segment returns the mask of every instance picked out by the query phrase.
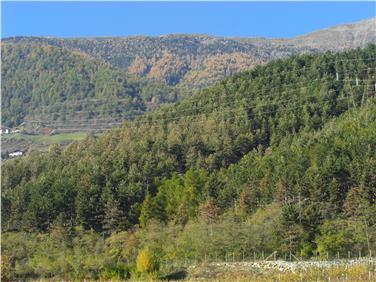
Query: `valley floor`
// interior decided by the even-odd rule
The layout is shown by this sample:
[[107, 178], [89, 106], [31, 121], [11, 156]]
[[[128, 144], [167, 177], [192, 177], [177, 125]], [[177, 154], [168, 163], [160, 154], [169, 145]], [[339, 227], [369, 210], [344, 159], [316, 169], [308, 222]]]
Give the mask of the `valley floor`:
[[48, 146], [53, 144], [66, 145], [72, 142], [79, 141], [83, 140], [87, 136], [87, 132], [73, 132], [71, 133], [63, 133], [51, 135], [32, 135], [20, 133], [3, 135], [1, 137], [1, 152], [4, 159], [8, 158], [8, 154], [12, 152], [19, 151], [26, 152], [32, 150], [43, 151], [47, 150]]

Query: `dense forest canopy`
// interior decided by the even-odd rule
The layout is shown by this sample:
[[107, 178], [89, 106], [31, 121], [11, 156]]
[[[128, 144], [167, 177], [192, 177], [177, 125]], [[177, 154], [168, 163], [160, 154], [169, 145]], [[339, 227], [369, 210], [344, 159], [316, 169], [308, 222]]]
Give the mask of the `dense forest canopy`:
[[151, 108], [156, 108], [160, 103], [175, 102], [178, 97], [177, 91], [160, 83], [137, 79], [129, 75], [125, 71], [117, 69], [111, 65], [93, 60], [90, 56], [83, 53], [69, 51], [63, 48], [50, 46], [35, 46], [28, 44], [2, 44], [2, 121], [4, 126], [17, 126], [26, 121], [35, 122], [40, 121], [46, 125], [71, 126], [78, 123], [69, 121], [83, 120], [90, 125], [90, 121], [97, 120], [108, 123], [133, 118]]
[[[336, 54], [302, 55], [275, 61], [229, 78], [177, 103], [123, 124], [119, 129], [75, 143], [63, 149], [52, 145], [47, 153], [33, 153], [27, 157], [8, 161], [2, 165], [2, 229], [5, 234], [5, 251], [18, 266], [19, 276], [70, 276], [99, 278], [99, 273], [94, 270], [97, 264], [120, 268], [126, 272], [135, 265], [137, 258], [152, 256], [156, 261], [169, 258], [194, 257], [198, 255], [236, 253], [259, 251], [277, 251], [283, 255], [291, 253], [305, 257], [376, 251], [376, 219], [376, 102], [375, 97], [376, 45], [370, 45], [364, 49], [358, 49]], [[56, 251], [62, 245], [68, 258], [78, 253], [87, 264], [77, 271]], [[85, 247], [104, 254], [100, 263], [89, 258], [85, 252]], [[48, 241], [43, 246], [52, 255], [41, 262], [44, 250], [37, 246], [42, 237]], [[12, 246], [30, 250], [26, 260], [22, 252], [12, 251]], [[60, 262], [69, 270], [61, 273]], [[22, 238], [31, 234], [27, 245]]]
[[169, 85], [177, 85], [193, 87], [205, 86], [224, 77], [249, 68], [272, 59], [285, 56], [305, 50], [311, 50], [307, 48], [296, 48], [285, 46], [260, 46], [230, 38], [220, 38], [203, 35], [170, 35], [168, 36], [154, 37], [142, 36], [118, 38], [97, 38], [89, 39], [85, 38], [69, 39], [30, 37], [20, 37], [12, 38], [5, 40], [17, 44], [24, 43], [43, 46], [55, 46], [64, 47], [71, 50], [76, 50], [113, 65], [135, 75], [163, 82]]

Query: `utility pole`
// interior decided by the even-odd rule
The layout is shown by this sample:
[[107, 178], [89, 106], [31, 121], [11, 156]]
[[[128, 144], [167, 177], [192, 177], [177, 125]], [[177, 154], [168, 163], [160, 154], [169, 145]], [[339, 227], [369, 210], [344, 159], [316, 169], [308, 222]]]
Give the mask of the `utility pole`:
[[301, 216], [302, 218], [301, 209], [301, 193], [299, 190], [298, 201], [299, 216], [299, 222], [301, 225]]
[[146, 195], [149, 195], [149, 182], [147, 178], [146, 181]]
[[369, 237], [368, 230], [368, 223], [366, 219], [364, 219], [365, 229], [365, 233], [367, 242], [367, 246], [369, 253], [370, 254], [371, 254], [371, 250]]

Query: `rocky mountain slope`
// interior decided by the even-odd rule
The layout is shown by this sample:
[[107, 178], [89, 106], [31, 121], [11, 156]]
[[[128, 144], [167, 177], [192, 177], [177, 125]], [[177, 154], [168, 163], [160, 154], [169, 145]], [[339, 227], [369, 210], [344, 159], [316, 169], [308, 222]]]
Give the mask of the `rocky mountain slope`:
[[371, 18], [354, 24], [347, 24], [339, 25], [329, 28], [314, 32], [289, 40], [289, 42], [295, 45], [308, 46], [316, 48], [332, 50], [343, 50], [351, 48], [363, 47], [372, 42], [372, 43], [376, 42], [376, 17]]

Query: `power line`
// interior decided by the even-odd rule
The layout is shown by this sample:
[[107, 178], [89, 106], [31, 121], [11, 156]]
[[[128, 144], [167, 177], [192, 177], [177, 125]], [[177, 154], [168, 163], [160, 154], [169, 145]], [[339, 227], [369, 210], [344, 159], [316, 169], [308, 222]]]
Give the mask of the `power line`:
[[[175, 117], [158, 119], [154, 119], [153, 122], [164, 121], [169, 121], [173, 120], [186, 118], [191, 117], [195, 117], [200, 116], [196, 114], [194, 115], [183, 116]], [[252, 109], [252, 107], [242, 107], [242, 109], [234, 109], [227, 111], [221, 111], [221, 113], [231, 112], [236, 111], [242, 110], [243, 111], [248, 109]], [[337, 98], [336, 101], [340, 101], [344, 99], [352, 99], [352, 97], [344, 97], [342, 98]], [[142, 123], [151, 123], [151, 121], [134, 121], [139, 124]], [[294, 100], [298, 98], [296, 97], [290, 99], [286, 99], [285, 102], [293, 101]], [[320, 98], [318, 97], [313, 95], [311, 96], [304, 96], [307, 98]], [[255, 106], [258, 106], [256, 107], [265, 105], [268, 106], [270, 105], [270, 101], [266, 104], [261, 104]], [[213, 112], [201, 114], [201, 116], [206, 116], [207, 114], [211, 114], [215, 112], [213, 110]], [[326, 92], [328, 93], [326, 94], [337, 91], [335, 90], [330, 90]], [[72, 122], [75, 121], [87, 121], [85, 120], [71, 120]], [[111, 123], [114, 124], [121, 124], [124, 122], [118, 122], [116, 123]], [[275, 103], [280, 103], [280, 101], [279, 101]], [[219, 108], [216, 110], [220, 110]]]
[[[80, 120], [74, 120], [58, 121], [54, 121], [52, 122], [60, 123], [64, 123], [68, 121], [74, 122], [85, 121], [92, 121], [103, 120], [105, 121], [109, 119], [82, 119]], [[258, 104], [256, 105], [257, 107], [262, 106], [268, 106], [272, 104], [270, 103], [280, 103], [281, 101], [272, 102], [268, 102], [263, 104]], [[282, 101], [293, 101], [299, 98], [300, 97], [293, 97], [295, 98], [285, 99]], [[331, 89], [326, 92], [326, 94], [332, 93], [338, 90], [339, 89]], [[309, 96], [305, 96], [301, 98], [318, 98], [317, 96], [311, 95]], [[31, 122], [47, 122], [49, 121], [41, 120], [31, 120]], [[221, 106], [227, 105], [229, 106], [233, 105], [233, 102], [229, 103], [225, 103], [220, 105]], [[213, 108], [211, 112], [205, 112], [209, 114], [211, 113], [215, 110], [220, 110], [219, 106], [218, 108], [214, 109]], [[177, 118], [195, 116], [198, 114], [194, 114], [194, 115], [184, 116], [180, 116]], [[238, 105], [240, 106], [244, 106], [245, 109], [252, 109], [248, 106], [244, 105]], [[293, 93], [293, 91], [289, 91], [287, 92], [281, 92], [284, 93]], [[180, 112], [174, 112], [176, 113], [180, 113], [185, 111], [178, 111]], [[160, 120], [165, 120], [168, 118], [163, 118]], [[299, 89], [303, 89], [308, 87], [303, 87]], [[197, 109], [196, 107], [195, 110]]]
[[[163, 128], [167, 125], [160, 125], [156, 124], [156, 122], [161, 121], [167, 121], [176, 120], [176, 118], [172, 119], [168, 119], [154, 120], [153, 122], [147, 121], [136, 121], [133, 123], [137, 123], [130, 126], [126, 126], [125, 122], [121, 123], [118, 123], [123, 125], [123, 127], [119, 128], [110, 128], [104, 130], [130, 129], [135, 128], [139, 128], [140, 124], [143, 124], [151, 126], [154, 128]], [[282, 109], [278, 109], [276, 110], [259, 112], [251, 114], [247, 114], [247, 118], [262, 115], [280, 112], [286, 111], [289, 109], [284, 108]], [[241, 115], [235, 115], [231, 117], [227, 117], [224, 121], [229, 121], [238, 117], [244, 117], [244, 113]], [[209, 117], [205, 114], [200, 115], [183, 116], [178, 118], [183, 121], [183, 118], [192, 117], [196, 117], [200, 116], [205, 117]], [[195, 124], [209, 122], [206, 120], [197, 120], [193, 121], [189, 121], [190, 124]], [[61, 130], [67, 131], [80, 130], [80, 128], [65, 128]], [[349, 97], [344, 97], [340, 98], [337, 98], [336, 101], [339, 101], [349, 99]], [[293, 108], [293, 109], [297, 109], [306, 107], [308, 105], [301, 105]], [[227, 113], [237, 111], [235, 110], [239, 111], [239, 109], [234, 109], [226, 112], [222, 111], [220, 112], [223, 113]], [[214, 112], [210, 113], [213, 114]]]
[[[131, 97], [119, 99], [116, 99], [117, 98], [115, 97], [107, 97], [109, 98], [93, 99], [86, 99], [81, 101], [88, 103], [86, 102], [90, 101], [97, 102], [99, 101], [110, 102], [131, 101], [132, 100]], [[45, 105], [38, 107], [41, 108], [47, 108], [52, 107], [58, 105], [66, 105], [71, 106], [76, 105], [80, 105], [84, 104], [81, 102], [77, 102], [68, 104], [65, 102], [57, 102], [51, 105]], [[314, 81], [318, 81], [328, 79], [326, 78], [318, 78], [316, 79], [310, 80], [311, 82]], [[302, 82], [298, 83], [294, 83], [294, 85], [297, 84], [308, 83], [306, 82]], [[294, 71], [290, 71], [291, 73], [294, 72], [296, 73], [297, 72], [295, 69]], [[348, 81], [346, 80], [335, 80], [338, 81]], [[328, 74], [332, 74], [330, 73], [326, 73], [322, 75]], [[268, 89], [272, 89], [274, 88], [270, 88]], [[279, 73], [280, 74], [284, 72]], [[114, 98], [116, 98], [115, 99], [111, 99]], [[368, 69], [370, 68], [365, 68]], [[363, 80], [358, 80], [361, 81]]]
[[[136, 118], [144, 114], [145, 113], [139, 113], [141, 114], [136, 114], [122, 115], [112, 120], [117, 121], [119, 117], [120, 118], [128, 117], [131, 118]], [[106, 126], [111, 125], [119, 125], [123, 123], [124, 122], [113, 122], [109, 123], [109, 119], [102, 119], [106, 122]], [[30, 121], [28, 122], [49, 123], [51, 126], [51, 121], [43, 121], [39, 120], [37, 121]], [[90, 119], [90, 121], [96, 123], [92, 125], [101, 125], [97, 123], [101, 119]], [[68, 120], [72, 122], [74, 121], [77, 122], [81, 121], [86, 123], [87, 126], [88, 120], [86, 119], [84, 120]], [[270, 87], [269, 89], [260, 91], [261, 92], [253, 92], [252, 94], [254, 95], [258, 93], [263, 93], [267, 91], [270, 91]], [[206, 106], [201, 106], [203, 107], [197, 107], [193, 108], [194, 111], [197, 111], [199, 109], [206, 108]], [[232, 102], [230, 103], [225, 103], [220, 106], [226, 105], [228, 105], [238, 103], [236, 102]], [[173, 120], [177, 118], [164, 118], [163, 121]], [[65, 123], [68, 121], [54, 121], [55, 125], [57, 123]], [[300, 90], [309, 88], [315, 86], [307, 86], [305, 87], [301, 87]], [[358, 78], [356, 82], [361, 81], [375, 81], [373, 80], [368, 80], [370, 79], [364, 80], [360, 80]], [[293, 93], [290, 91], [284, 91], [279, 94]], [[271, 95], [264, 96], [261, 98], [264, 98], [270, 96], [275, 96], [275, 94], [271, 94]], [[188, 110], [183, 110], [179, 112], [192, 111], [192, 109], [186, 109]], [[345, 79], [347, 80], [339, 80], [341, 81], [355, 81], [351, 79]], [[288, 85], [284, 85], [283, 87], [291, 87], [292, 83]], [[179, 119], [181, 119], [188, 116], [180, 116]], [[316, 79], [312, 81], [318, 81], [324, 79]], [[306, 82], [301, 82], [294, 85], [297, 85]], [[150, 123], [150, 121], [146, 121], [143, 123]], [[276, 87], [273, 89], [278, 88], [282, 88], [280, 87]], [[256, 106], [260, 106], [262, 105], [258, 105]], [[216, 109], [212, 109], [213, 111]], [[177, 110], [176, 113], [178, 113], [178, 112]], [[270, 103], [267, 104], [270, 105]], [[92, 113], [92, 111], [89, 112]], [[137, 122], [140, 123], [140, 121]], [[366, 86], [368, 85], [363, 85]], [[291, 100], [293, 99], [288, 99]], [[154, 115], [156, 114], [155, 112]]]
[[347, 59], [335, 60], [335, 62], [350, 61], [370, 61], [374, 60], [376, 63], [376, 57], [374, 58], [369, 58], [353, 59]]
[[[282, 101], [278, 101], [272, 102], [268, 101], [267, 103], [254, 105], [254, 106], [258, 106], [257, 107], [266, 105], [267, 106], [271, 105], [273, 103], [277, 103], [293, 101], [297, 99], [301, 97], [294, 97], [295, 98], [286, 99], [282, 99]], [[197, 116], [197, 114], [193, 114], [193, 115], [173, 117], [167, 118], [167, 117], [160, 119], [163, 120], [172, 120], [187, 117], [192, 117]], [[200, 115], [210, 114], [212, 111], [217, 110], [221, 110], [220, 106], [221, 107], [225, 105], [233, 105], [233, 103], [226, 103], [219, 105], [219, 107], [215, 109], [214, 110], [213, 108], [211, 112], [205, 112]], [[305, 98], [307, 99], [312, 98], [320, 98], [319, 96], [311, 95], [307, 95], [300, 98]], [[339, 86], [335, 89], [327, 90], [326, 93], [327, 94], [335, 92], [339, 90]], [[245, 109], [251, 109], [253, 108], [251, 106], [243, 105], [238, 105], [242, 107]], [[284, 91], [286, 92], [281, 92], [284, 93], [295, 93], [292, 91]], [[176, 113], [185, 112], [183, 111], [177, 111]], [[308, 87], [303, 87], [299, 90], [303, 89]], [[262, 98], [267, 97], [266, 95]], [[140, 122], [136, 120], [135, 122]], [[349, 97], [345, 97], [346, 99]], [[205, 108], [207, 107], [203, 107], [201, 108]], [[149, 121], [145, 121], [146, 123]], [[147, 118], [147, 116], [144, 117]], [[154, 119], [152, 120], [157, 120], [155, 119]]]
[[[280, 71], [277, 70], [278, 74], [283, 74], [298, 73], [299, 71], [303, 71], [305, 72], [311, 70], [322, 70], [322, 68], [318, 68], [321, 66], [315, 66], [313, 69], [312, 66], [308, 66], [308, 67], [305, 65], [296, 70]], [[342, 71], [345, 71], [352, 67], [356, 68], [358, 70], [368, 70], [374, 68], [374, 66], [368, 66], [361, 68], [359, 68], [355, 65], [347, 65], [335, 66], [334, 64], [333, 68], [334, 71], [337, 71], [337, 67], [343, 67]], [[355, 59], [354, 61], [371, 61], [369, 60]], [[264, 64], [266, 65], [258, 65], [261, 67], [267, 68], [268, 64]], [[249, 69], [251, 70], [247, 70], [244, 72], [251, 72], [255, 70], [253, 69]], [[335, 64], [337, 62], [341, 62], [341, 60], [339, 61], [332, 62]], [[286, 60], [284, 59], [279, 59], [282, 60]], [[332, 74], [330, 73], [325, 73], [328, 74]], [[375, 60], [376, 63], [376, 59], [372, 59]], [[273, 75], [275, 74], [273, 73], [272, 73]]]
[[[128, 119], [136, 118], [140, 116], [145, 115], [145, 113], [142, 113], [138, 114], [119, 115], [114, 119], [123, 118], [130, 118]], [[301, 87], [295, 90], [283, 91], [278, 94], [281, 94], [294, 93], [295, 91], [305, 89], [314, 88], [314, 86], [304, 86], [306, 87]], [[184, 112], [189, 112], [199, 110], [197, 109], [207, 108], [207, 106], [203, 106], [199, 107], [192, 107], [192, 109], [182, 110], [179, 111], [179, 113]], [[265, 98], [273, 96], [275, 97], [279, 97], [274, 93], [271, 94], [262, 96], [261, 98]], [[264, 90], [263, 91], [255, 92], [250, 92], [254, 95], [257, 94], [261, 94], [270, 91]], [[238, 103], [237, 101], [233, 101], [235, 102], [226, 103], [222, 103], [222, 105], [228, 105]], [[39, 120], [25, 120], [28, 122], [42, 122]], [[298, 85], [296, 84], [291, 84], [284, 87], [290, 87], [293, 85]], [[157, 112], [153, 112], [153, 115], [157, 115], [159, 113]], [[342, 87], [338, 86], [336, 88], [337, 90], [341, 88]], [[362, 85], [365, 86], [373, 86], [371, 85]], [[88, 113], [92, 113], [92, 111], [88, 111]], [[373, 80], [366, 80], [369, 81], [375, 81]], [[80, 113], [84, 112], [85, 111], [80, 111]], [[81, 121], [85, 121], [83, 120], [78, 120]], [[160, 114], [163, 115], [163, 113]], [[65, 112], [68, 113], [70, 112]], [[147, 111], [146, 114], [148, 113]]]

